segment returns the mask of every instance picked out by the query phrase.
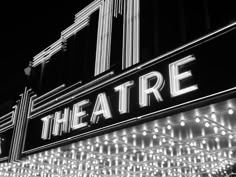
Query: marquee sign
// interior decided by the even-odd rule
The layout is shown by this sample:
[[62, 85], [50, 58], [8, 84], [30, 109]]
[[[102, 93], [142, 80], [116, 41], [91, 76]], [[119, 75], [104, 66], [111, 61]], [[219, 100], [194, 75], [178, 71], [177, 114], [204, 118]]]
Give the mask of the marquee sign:
[[[132, 110], [132, 112], [138, 109], [151, 106], [151, 99], [153, 103], [154, 102], [160, 103], [165, 101], [162, 95], [161, 96], [161, 91], [165, 85], [165, 80], [163, 75], [158, 71], [153, 70], [153, 71], [143, 74], [136, 79], [126, 81], [114, 87], [113, 94], [110, 87], [108, 91], [103, 90], [96, 92], [95, 99], [90, 98], [90, 96], [86, 96], [71, 105], [67, 107], [63, 107], [62, 110], [59, 110], [52, 114], [49, 114], [41, 119], [43, 126], [42, 124], [41, 138], [44, 140], [49, 140], [53, 138], [53, 136], [59, 136], [74, 131], [80, 131], [87, 128], [88, 126], [92, 126], [97, 124], [103, 121], [110, 120], [120, 117], [122, 121], [122, 115], [131, 113], [132, 114], [130, 109], [131, 105], [136, 105]], [[195, 60], [195, 56], [188, 56], [169, 64], [169, 82], [170, 94], [172, 98], [179, 96], [198, 90], [198, 86], [194, 85], [186, 86], [182, 88], [181, 80], [187, 79], [191, 79], [191, 70], [180, 73], [180, 67], [184, 67], [185, 65], [189, 64]], [[137, 95], [137, 88], [138, 90], [138, 99], [136, 99], [131, 100], [135, 95], [130, 96], [134, 88]], [[111, 98], [114, 94], [114, 100], [115, 104], [111, 104]], [[139, 83], [135, 83], [136, 80]], [[107, 94], [111, 93], [111, 95]], [[135, 102], [131, 102], [135, 100]], [[110, 106], [114, 105], [114, 107]]]
[[28, 116], [27, 127], [24, 141], [23, 154], [27, 154], [53, 147], [60, 144], [85, 137], [89, 135], [94, 135], [98, 132], [110, 129], [118, 125], [122, 125], [129, 121], [139, 121], [151, 116], [155, 116], [166, 111], [179, 108], [189, 104], [204, 100], [208, 98], [223, 94], [234, 92], [236, 89], [236, 82], [233, 60], [236, 56], [233, 48], [236, 43], [235, 39], [236, 35], [235, 31], [230, 29], [226, 34], [220, 33], [216, 33], [189, 44], [181, 48], [153, 60], [148, 63], [141, 64], [119, 75], [111, 77], [106, 75], [90, 84], [68, 90], [62, 86], [49, 93], [46, 94], [40, 98], [32, 97], [30, 103], [30, 112]]

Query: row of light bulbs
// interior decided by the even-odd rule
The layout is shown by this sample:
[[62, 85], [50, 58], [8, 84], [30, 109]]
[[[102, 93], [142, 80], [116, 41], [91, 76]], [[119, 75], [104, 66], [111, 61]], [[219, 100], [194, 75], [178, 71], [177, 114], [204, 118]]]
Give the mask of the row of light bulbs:
[[[160, 119], [135, 127], [91, 139], [42, 153], [36, 154], [29, 156], [21, 162], [15, 163], [4, 163], [0, 164], [0, 176], [13, 176], [26, 177], [30, 176], [55, 177], [66, 177], [89, 176], [94, 177], [117, 176], [138, 176], [142, 177], [151, 176], [194, 176], [199, 177], [206, 174], [210, 177], [214, 177], [218, 175], [228, 174], [230, 169], [236, 164], [236, 137], [235, 133], [236, 127], [227, 127], [224, 122], [217, 122], [218, 116], [228, 116], [231, 120], [235, 119], [235, 112], [232, 105], [221, 112], [215, 109], [207, 114], [200, 114], [189, 117], [182, 116], [175, 122], [175, 116], [172, 117], [174, 121]], [[177, 129], [190, 129], [189, 123], [200, 127], [205, 131], [200, 135], [186, 138], [179, 137], [170, 133]], [[227, 142], [224, 146], [220, 146], [223, 142]], [[205, 132], [209, 130], [213, 131], [207, 133]], [[212, 146], [214, 144], [219, 146]]]

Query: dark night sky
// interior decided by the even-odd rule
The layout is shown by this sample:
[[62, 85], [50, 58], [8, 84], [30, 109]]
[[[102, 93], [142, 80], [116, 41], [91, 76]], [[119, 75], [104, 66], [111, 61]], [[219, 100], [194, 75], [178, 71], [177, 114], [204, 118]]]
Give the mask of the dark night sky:
[[24, 68], [27, 67], [29, 61], [33, 59], [34, 56], [54, 42], [60, 38], [60, 32], [73, 23], [75, 14], [92, 1], [93, 0], [79, 0], [77, 3], [69, 4], [64, 1], [60, 4], [53, 4], [43, 3], [42, 1], [27, 3], [18, 3], [8, 2], [1, 5], [1, 39], [2, 43], [1, 48], [1, 70], [0, 68], [1, 85], [0, 104], [9, 99], [14, 99], [15, 94], [11, 94], [17, 89], [16, 93], [20, 93], [23, 92], [25, 79]]
[[[15, 103], [15, 97], [23, 92], [26, 78], [24, 74], [24, 68], [27, 67], [29, 61], [36, 55], [51, 44], [60, 38], [60, 32], [73, 24], [74, 19], [74, 15], [87, 5], [94, 0], [76, 0], [78, 1], [69, 2], [63, 1], [56, 4], [49, 4], [48, 1], [29, 1], [30, 3], [19, 1], [14, 2], [10, 1], [4, 2], [1, 6], [0, 14], [1, 16], [1, 59], [0, 78], [1, 82], [0, 97], [0, 112], [1, 110], [1, 104], [7, 100], [11, 100]], [[220, 18], [222, 14], [215, 10], [215, 15]], [[221, 2], [218, 3], [219, 7], [222, 6]], [[227, 9], [229, 5], [227, 5]]]

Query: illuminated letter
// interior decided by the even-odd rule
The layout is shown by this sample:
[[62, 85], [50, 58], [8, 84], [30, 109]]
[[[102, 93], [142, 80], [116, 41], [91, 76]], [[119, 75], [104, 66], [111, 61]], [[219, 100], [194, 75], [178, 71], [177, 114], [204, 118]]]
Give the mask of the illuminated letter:
[[68, 121], [69, 123], [69, 108], [65, 108], [64, 110], [64, 114], [62, 116], [61, 111], [55, 113], [53, 128], [53, 130], [52, 134], [55, 136], [61, 135], [63, 131], [65, 133], [69, 132], [68, 131], [69, 125]]
[[114, 88], [114, 89], [116, 89], [114, 90], [119, 92], [119, 110], [120, 114], [128, 113], [129, 111], [129, 107], [130, 95], [129, 97], [130, 93], [130, 89], [129, 89], [133, 84], [135, 82], [131, 81], [129, 81], [125, 83]]
[[112, 117], [108, 102], [107, 98], [105, 93], [102, 93], [98, 94], [96, 101], [90, 121], [94, 124], [98, 122], [99, 118], [99, 116], [104, 115], [102, 116], [106, 119], [108, 119]]
[[[158, 102], [163, 101], [163, 100], [159, 92], [163, 87], [164, 85], [164, 81], [163, 77], [160, 72], [154, 71], [140, 77], [139, 80], [139, 103], [141, 107], [149, 106], [150, 102], [150, 94], [152, 94], [153, 93], [155, 97]], [[156, 83], [151, 87], [150, 86], [150, 82], [152, 79], [156, 79]]]
[[41, 119], [43, 122], [43, 126], [42, 131], [41, 138], [45, 140], [48, 139], [52, 138], [51, 137], [51, 130], [52, 118], [53, 116], [51, 115], [49, 115]]
[[179, 72], [179, 68], [188, 63], [196, 59], [192, 56], [188, 56], [184, 58], [175, 62], [170, 64], [169, 67], [170, 86], [170, 88], [171, 96], [174, 97], [190, 92], [198, 89], [198, 86], [196, 85], [194, 85], [187, 87], [181, 89], [180, 82], [182, 80], [191, 77], [192, 75], [191, 71], [186, 71], [181, 73]]
[[83, 122], [83, 118], [87, 116], [87, 115], [86, 111], [83, 111], [83, 107], [87, 105], [89, 102], [89, 100], [84, 100], [80, 102], [79, 102], [73, 106], [72, 121], [71, 127], [73, 130], [81, 128], [87, 126], [88, 124], [87, 122]]

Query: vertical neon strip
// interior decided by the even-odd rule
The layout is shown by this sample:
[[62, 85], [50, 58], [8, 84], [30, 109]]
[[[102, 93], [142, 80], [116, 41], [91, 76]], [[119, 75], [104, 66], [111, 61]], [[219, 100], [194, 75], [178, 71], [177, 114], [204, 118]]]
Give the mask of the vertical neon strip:
[[132, 25], [133, 27], [132, 22], [133, 24], [132, 16], [132, 12], [133, 0], [127, 0], [127, 27], [126, 31], [127, 29], [126, 44], [126, 68], [132, 66]]
[[16, 114], [15, 115], [15, 125], [12, 138], [13, 141], [11, 142], [10, 153], [10, 161], [14, 161], [15, 157], [16, 149], [15, 151], [16, 146], [15, 145], [17, 141], [17, 132], [16, 134], [18, 124], [19, 116], [21, 112], [22, 108], [23, 94], [19, 95], [21, 96], [20, 102], [17, 105], [18, 109], [16, 110], [18, 110]]
[[99, 70], [98, 74], [102, 73], [102, 70], [105, 68], [103, 67], [105, 64], [105, 60], [106, 56], [105, 55], [107, 50], [106, 46], [107, 40], [106, 41], [107, 27], [108, 20], [107, 16], [108, 18], [109, 1], [105, 1], [104, 4], [104, 10], [102, 18], [103, 18], [102, 37], [101, 35], [102, 41], [101, 47], [102, 45], [101, 52], [101, 56], [99, 66]]
[[15, 121], [17, 121], [16, 122], [13, 134], [13, 140], [15, 141], [12, 141], [10, 153], [11, 154], [10, 159], [11, 161], [15, 161], [18, 159], [19, 159], [20, 154], [22, 145], [21, 143], [22, 143], [23, 134], [25, 122], [27, 118], [28, 111], [29, 95], [29, 89], [28, 92], [26, 87], [24, 93], [24, 94], [21, 95], [21, 99], [19, 105], [18, 103], [19, 107], [20, 105], [18, 114], [16, 114], [17, 117]]
[[118, 12], [121, 16], [123, 13], [122, 14], [123, 9], [122, 7], [123, 5], [123, 1], [125, 0], [119, 0], [119, 8]]
[[117, 17], [118, 15], [118, 6], [119, 0], [113, 0], [115, 1], [114, 4], [114, 12], [113, 10], [114, 14], [113, 12], [114, 17]]
[[123, 20], [123, 33], [122, 48], [122, 69], [125, 69], [126, 67], [126, 39], [127, 33], [126, 35], [127, 21], [127, 2], [128, 1], [124, 0], [125, 2], [124, 1], [124, 5], [123, 9], [124, 7]]
[[16, 133], [14, 137], [15, 141], [13, 146], [15, 146], [14, 149], [14, 155], [12, 160], [14, 161], [18, 159], [20, 143], [20, 138], [22, 127], [21, 128], [22, 120], [24, 115], [25, 103], [27, 90], [25, 87], [24, 95], [23, 93], [21, 100], [22, 98], [21, 105], [21, 111], [19, 112], [19, 116], [17, 120], [16, 129]]
[[139, 35], [139, 25], [140, 13], [139, 0], [134, 0], [134, 7], [133, 12], [134, 10], [133, 19], [134, 17], [133, 36], [133, 63], [132, 63], [133, 65], [139, 63], [140, 58], [139, 53], [139, 47], [140, 49], [139, 42], [140, 42]]
[[104, 27], [103, 23], [104, 19], [103, 17], [104, 11], [104, 1], [102, 1], [102, 2], [99, 9], [99, 20], [98, 24], [97, 41], [96, 51], [95, 68], [95, 72], [94, 74], [95, 76], [99, 74], [100, 72], [100, 68], [99, 70], [101, 61], [102, 44], [102, 37], [103, 25]]
[[108, 20], [108, 28], [107, 26], [108, 30], [106, 35], [107, 39], [107, 43], [106, 48], [107, 46], [107, 51], [105, 55], [106, 59], [105, 57], [105, 67], [103, 71], [101, 72], [103, 72], [109, 69], [110, 67], [110, 62], [111, 46], [112, 31], [113, 15], [112, 16], [113, 8], [113, 2], [114, 4], [113, 0], [108, 1], [110, 2], [109, 6], [108, 17], [107, 16]]
[[122, 69], [128, 68], [129, 67], [135, 64], [139, 63], [139, 50], [140, 46], [139, 42], [140, 37], [139, 36], [139, 23], [140, 9], [139, 0], [126, 0], [124, 4], [124, 14], [123, 33], [123, 41]]
[[94, 74], [95, 76], [100, 74], [103, 72], [104, 72], [110, 68], [110, 62], [111, 42], [112, 27], [113, 15], [113, 10], [114, 4], [113, 6], [114, 1], [112, 0], [108, 0], [110, 1], [102, 1], [104, 2], [101, 7], [100, 10], [99, 20], [101, 23], [99, 22], [99, 29], [97, 47], [97, 51], [95, 65], [95, 72]]

